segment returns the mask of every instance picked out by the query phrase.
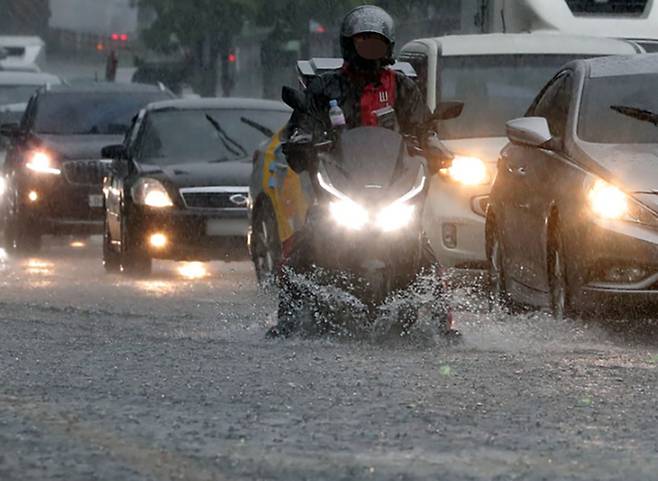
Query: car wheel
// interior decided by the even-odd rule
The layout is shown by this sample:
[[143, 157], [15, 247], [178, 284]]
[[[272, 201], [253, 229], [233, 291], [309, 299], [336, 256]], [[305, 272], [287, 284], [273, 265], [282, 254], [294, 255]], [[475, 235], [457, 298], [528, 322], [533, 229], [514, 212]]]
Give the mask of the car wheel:
[[13, 250], [18, 253], [23, 254], [33, 254], [37, 252], [41, 249], [41, 235], [30, 220], [23, 217], [17, 209], [18, 203], [16, 194], [14, 194], [12, 205], [8, 207], [4, 233], [5, 246], [9, 250]]
[[547, 259], [551, 313], [556, 320], [561, 320], [565, 318], [568, 310], [569, 298], [563, 242], [559, 230], [555, 229], [549, 242]]
[[152, 260], [142, 243], [138, 241], [138, 236], [134, 233], [133, 229], [129, 227], [130, 223], [122, 215], [122, 238], [120, 254], [120, 264], [122, 273], [133, 276], [147, 276], [151, 274], [152, 268]]
[[509, 307], [509, 297], [506, 288], [503, 259], [503, 253], [499, 235], [496, 230], [496, 226], [492, 226], [492, 234], [491, 243], [488, 254], [488, 281], [490, 305], [491, 310], [495, 305]]
[[276, 275], [276, 270], [281, 258], [281, 246], [275, 216], [270, 208], [265, 207], [258, 211], [254, 219], [253, 232], [252, 260], [253, 260], [258, 281], [262, 285], [267, 285], [271, 283]]
[[113, 249], [111, 243], [111, 238], [106, 218], [105, 222], [103, 238], [103, 262], [104, 268], [107, 273], [118, 273], [121, 269], [121, 261], [120, 254]]

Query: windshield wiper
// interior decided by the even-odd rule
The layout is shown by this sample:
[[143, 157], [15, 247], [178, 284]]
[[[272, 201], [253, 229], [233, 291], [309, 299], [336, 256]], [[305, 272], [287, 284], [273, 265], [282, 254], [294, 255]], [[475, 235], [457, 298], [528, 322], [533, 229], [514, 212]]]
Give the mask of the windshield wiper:
[[241, 117], [240, 121], [260, 132], [264, 135], [269, 138], [274, 136], [275, 132], [263, 125], [257, 122], [245, 117]]
[[226, 162], [230, 160], [228, 157], [222, 157], [222, 158], [211, 160], [210, 160], [206, 163], [221, 163]]
[[656, 126], [658, 126], [658, 114], [651, 111], [633, 107], [620, 105], [611, 105], [610, 109], [627, 116], [638, 120], [651, 123]]
[[[243, 157], [248, 157], [249, 155], [242, 145], [230, 137], [224, 130], [216, 119], [209, 114], [205, 114], [206, 118], [220, 135], [220, 140], [227, 150], [228, 150], [234, 155], [238, 157], [242, 154]], [[233, 149], [234, 146], [238, 150]]]

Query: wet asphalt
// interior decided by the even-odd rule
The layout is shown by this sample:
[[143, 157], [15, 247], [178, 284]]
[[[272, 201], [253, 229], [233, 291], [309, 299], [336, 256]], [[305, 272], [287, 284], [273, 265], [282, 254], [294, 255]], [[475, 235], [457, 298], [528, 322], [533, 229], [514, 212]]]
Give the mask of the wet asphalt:
[[263, 335], [274, 320], [274, 294], [258, 290], [250, 263], [194, 265], [158, 261], [150, 279], [133, 279], [103, 273], [97, 238], [84, 246], [73, 247], [66, 240], [48, 241], [39, 256], [17, 258], [0, 251], [0, 480], [336, 480], [491, 479], [658, 480], [658, 328], [652, 320], [601, 321], [597, 319], [557, 322], [542, 313], [509, 315], [501, 311], [487, 312], [478, 296], [462, 289], [454, 293], [457, 323], [464, 334], [464, 344], [448, 347], [421, 325], [410, 337], [382, 339], [332, 337], [267, 341]]

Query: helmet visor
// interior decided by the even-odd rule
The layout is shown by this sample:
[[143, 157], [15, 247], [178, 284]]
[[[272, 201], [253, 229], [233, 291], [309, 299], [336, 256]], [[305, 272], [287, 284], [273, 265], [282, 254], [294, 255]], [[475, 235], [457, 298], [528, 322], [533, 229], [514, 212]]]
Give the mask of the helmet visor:
[[358, 55], [365, 60], [380, 60], [386, 58], [389, 52], [389, 43], [382, 35], [366, 33], [355, 35], [353, 38], [355, 49]]

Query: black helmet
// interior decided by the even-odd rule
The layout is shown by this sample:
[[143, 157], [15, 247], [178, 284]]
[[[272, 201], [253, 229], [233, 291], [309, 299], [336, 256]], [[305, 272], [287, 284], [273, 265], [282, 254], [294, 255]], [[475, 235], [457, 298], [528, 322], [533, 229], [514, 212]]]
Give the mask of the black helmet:
[[[342, 55], [345, 61], [365, 69], [376, 69], [382, 66], [394, 63], [393, 54], [395, 43], [395, 26], [393, 18], [382, 8], [371, 5], [365, 5], [354, 8], [346, 15], [341, 25], [340, 40]], [[375, 60], [361, 57], [357, 52], [354, 43], [354, 37], [361, 34], [375, 34], [381, 37], [389, 45], [383, 58]]]

